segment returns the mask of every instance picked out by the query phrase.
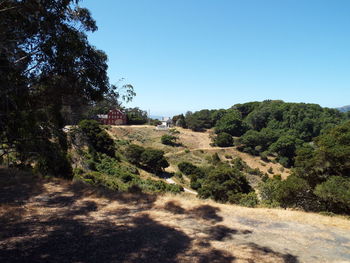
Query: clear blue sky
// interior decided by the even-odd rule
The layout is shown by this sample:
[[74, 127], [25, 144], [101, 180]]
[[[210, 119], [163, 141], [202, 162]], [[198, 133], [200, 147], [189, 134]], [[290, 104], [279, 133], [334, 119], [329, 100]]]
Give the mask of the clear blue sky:
[[80, 5], [88, 8], [97, 22], [99, 30], [88, 37], [92, 44], [106, 52], [109, 58], [109, 75], [112, 84], [122, 77], [136, 88], [137, 96], [129, 106], [137, 106], [146, 110], [151, 109], [151, 114], [165, 116], [192, 110], [222, 108], [227, 108], [237, 103], [270, 99], [280, 99], [290, 102], [305, 102], [316, 103], [328, 107], [336, 107], [350, 104], [350, 0], [157, 0], [83, 0]]

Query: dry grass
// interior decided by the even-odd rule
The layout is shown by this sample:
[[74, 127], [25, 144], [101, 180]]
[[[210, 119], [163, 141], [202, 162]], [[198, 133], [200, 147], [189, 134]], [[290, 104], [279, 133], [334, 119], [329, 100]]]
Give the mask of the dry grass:
[[336, 217], [327, 217], [316, 214], [274, 209], [253, 209], [216, 203], [209, 200], [199, 200], [190, 195], [173, 196], [169, 194], [157, 196], [145, 194], [115, 193], [62, 180], [49, 180], [20, 175], [8, 170], [0, 170], [0, 262], [193, 262], [285, 262], [345, 262], [349, 259], [346, 252], [350, 247], [350, 221]]
[[243, 159], [252, 169], [258, 169], [264, 173], [268, 173], [268, 169], [271, 167], [275, 174], [281, 174], [282, 178], [285, 178], [290, 175], [290, 170], [282, 167], [279, 163], [267, 162], [262, 161], [260, 157], [253, 156], [239, 151], [234, 147], [223, 148], [210, 146], [211, 142], [212, 131], [200, 132], [194, 132], [190, 130], [177, 127], [176, 129], [180, 132], [177, 136], [179, 137], [178, 142], [183, 145], [179, 147], [172, 147], [161, 144], [160, 140], [161, 136], [167, 133], [166, 131], [157, 131], [154, 126], [146, 126], [148, 125], [138, 126], [134, 126], [112, 126], [108, 132], [115, 138], [127, 140], [145, 147], [153, 147], [159, 149], [164, 150], [171, 166], [166, 170], [170, 172], [176, 171], [177, 164], [183, 161], [187, 161], [197, 165], [209, 165], [206, 157], [215, 153], [219, 154], [221, 160], [227, 160], [224, 155], [230, 155], [234, 158], [239, 157]]

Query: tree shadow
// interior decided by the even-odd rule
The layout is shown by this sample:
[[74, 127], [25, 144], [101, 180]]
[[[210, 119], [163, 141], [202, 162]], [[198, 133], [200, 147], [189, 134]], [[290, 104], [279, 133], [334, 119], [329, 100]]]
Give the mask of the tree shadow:
[[[119, 193], [104, 189], [99, 189], [81, 184], [61, 181], [50, 181], [49, 187], [44, 186], [45, 180], [36, 181], [31, 178], [33, 186], [29, 184], [25, 188], [20, 184], [6, 185], [0, 192], [10, 193], [11, 198], [0, 198], [0, 220], [0, 262], [84, 262], [88, 263], [97, 262], [160, 262], [164, 263], [185, 262], [198, 262], [202, 263], [211, 262], [234, 262], [237, 258], [229, 252], [212, 247], [211, 241], [225, 241], [239, 234], [250, 234], [249, 230], [240, 230], [232, 229], [222, 225], [211, 225], [224, 220], [218, 213], [221, 209], [207, 205], [198, 206], [186, 211], [178, 202], [167, 202], [163, 208], [170, 213], [183, 215], [198, 225], [198, 230], [205, 234], [199, 238], [190, 236], [184, 232], [182, 228], [169, 226], [159, 222], [148, 214], [158, 196], [141, 193]], [[269, 254], [283, 259], [285, 263], [298, 263], [297, 258], [293, 255], [279, 253], [252, 243], [247, 245], [258, 255], [263, 254]], [[17, 202], [22, 195], [24, 204], [27, 201], [33, 202], [30, 207], [24, 207]], [[57, 183], [61, 187], [51, 187]], [[25, 194], [21, 189], [29, 190]], [[109, 205], [116, 200], [116, 205]]]
[[215, 222], [219, 222], [223, 220], [223, 218], [216, 213], [220, 211], [220, 209], [219, 208], [210, 206], [211, 205], [204, 205], [193, 208], [187, 212], [190, 214], [190, 215], [195, 217], [198, 218]]
[[277, 252], [268, 247], [261, 246], [254, 243], [248, 243], [248, 246], [252, 249], [254, 257], [256, 255], [268, 255], [272, 257], [276, 257], [282, 259], [284, 263], [298, 263], [299, 261], [297, 257], [288, 253], [284, 254], [284, 253]]
[[183, 214], [185, 213], [185, 209], [181, 207], [178, 203], [173, 201], [171, 201], [167, 202], [164, 206], [164, 209], [174, 214]]
[[0, 204], [17, 205], [24, 205], [27, 200], [36, 195], [43, 192], [43, 186], [42, 179], [37, 178], [33, 178], [33, 174], [22, 172], [14, 168], [10, 169], [6, 168], [0, 168], [0, 189], [1, 187], [0, 196]]
[[240, 234], [241, 234], [245, 235], [253, 233], [249, 230], [239, 230], [227, 227], [228, 226], [221, 225], [217, 225], [207, 229], [205, 232], [208, 234], [210, 239], [218, 241], [222, 241], [224, 240], [231, 239], [233, 235]]

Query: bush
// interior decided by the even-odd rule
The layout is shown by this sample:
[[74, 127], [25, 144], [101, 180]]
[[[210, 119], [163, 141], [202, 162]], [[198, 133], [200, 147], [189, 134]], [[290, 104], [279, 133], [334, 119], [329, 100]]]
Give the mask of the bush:
[[243, 174], [237, 170], [228, 167], [221, 166], [210, 170], [207, 176], [203, 179], [202, 186], [198, 191], [199, 196], [203, 198], [211, 198], [216, 201], [225, 202], [229, 201], [229, 197], [237, 194], [244, 193], [248, 193], [251, 191], [251, 187]]
[[164, 151], [148, 148], [142, 152], [140, 159], [141, 160], [141, 164], [147, 168], [155, 173], [160, 172], [165, 168], [169, 166], [169, 164], [167, 161], [164, 156]]
[[268, 162], [269, 161], [268, 157], [268, 153], [269, 152], [265, 151], [260, 153], [260, 157], [263, 161]]
[[127, 159], [130, 163], [138, 165], [141, 161], [141, 157], [142, 153], [146, 150], [144, 148], [138, 145], [132, 144], [133, 145], [129, 145], [125, 150], [124, 154]]
[[199, 169], [198, 167], [188, 162], [182, 162], [178, 164], [178, 167], [181, 172], [186, 175], [189, 175], [197, 173]]
[[79, 122], [78, 127], [87, 138], [89, 144], [89, 148], [90, 152], [98, 152], [106, 154], [109, 156], [114, 157], [115, 155], [115, 147], [114, 142], [107, 133], [107, 132], [101, 129], [99, 124], [97, 121], [93, 120], [83, 120]]
[[240, 136], [244, 134], [248, 129], [248, 127], [246, 123], [242, 121], [242, 117], [239, 111], [235, 110], [228, 110], [226, 114], [221, 118], [217, 121], [215, 129], [216, 134], [217, 133], [227, 133], [233, 136]]
[[267, 179], [260, 187], [260, 195], [265, 204], [274, 204], [283, 207], [296, 207], [303, 208], [309, 210], [314, 206], [309, 204], [314, 201], [312, 197], [308, 193], [310, 192], [310, 188], [306, 181], [293, 175], [287, 178], [286, 180], [282, 181], [280, 176], [276, 176], [271, 179]]
[[257, 197], [256, 193], [252, 191], [253, 192], [251, 192], [247, 194], [242, 194], [240, 199], [239, 201], [239, 205], [249, 207], [256, 207], [259, 203], [258, 197]]
[[162, 136], [161, 139], [161, 143], [165, 145], [169, 145], [172, 146], [176, 145], [176, 143], [177, 137], [172, 135], [171, 135], [166, 134]]
[[218, 153], [214, 153], [211, 157], [211, 158], [210, 162], [214, 165], [218, 165], [221, 161], [220, 157], [219, 157]]
[[70, 161], [65, 151], [62, 150], [58, 145], [48, 141], [45, 141], [40, 146], [41, 148], [46, 154], [39, 157], [35, 166], [35, 171], [36, 171], [44, 175], [50, 175], [60, 177], [68, 178], [72, 178], [73, 172]]
[[229, 147], [233, 145], [233, 139], [231, 135], [227, 133], [223, 132], [217, 135], [214, 141], [217, 146], [222, 147]]
[[236, 158], [231, 161], [231, 163], [233, 166], [233, 168], [238, 169], [236, 170], [243, 171], [247, 166], [247, 164], [239, 157]]
[[318, 197], [326, 203], [328, 210], [336, 212], [344, 213], [345, 212], [350, 213], [350, 179], [338, 176], [332, 176], [325, 182], [321, 184], [317, 185], [314, 192]]

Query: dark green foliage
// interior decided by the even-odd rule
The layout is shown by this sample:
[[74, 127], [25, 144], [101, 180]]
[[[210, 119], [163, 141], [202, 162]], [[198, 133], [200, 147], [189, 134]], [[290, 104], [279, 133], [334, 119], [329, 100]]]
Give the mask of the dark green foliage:
[[145, 180], [141, 179], [136, 173], [138, 173], [137, 169], [134, 167], [119, 163], [115, 159], [103, 154], [100, 154], [96, 160], [91, 160], [95, 163], [96, 171], [92, 172], [85, 173], [82, 171], [78, 171], [76, 174], [77, 178], [82, 180], [88, 183], [96, 186], [100, 186], [108, 188], [112, 190], [138, 192], [136, 191], [155, 192], [166, 192], [179, 193], [184, 190], [181, 186], [168, 184], [162, 181], [158, 181], [149, 179]]
[[185, 117], [182, 113], [181, 115], [177, 115], [172, 118], [172, 122], [177, 126], [184, 128], [187, 128], [186, 119], [185, 121]]
[[212, 121], [210, 117], [210, 111], [208, 110], [202, 110], [189, 115], [187, 115], [186, 118], [186, 123], [188, 128], [193, 130], [194, 131], [201, 131], [205, 129], [211, 128], [213, 126]]
[[331, 176], [327, 181], [323, 183], [318, 185], [315, 189], [315, 195], [325, 202], [329, 211], [341, 213], [350, 213], [350, 179], [339, 176]]
[[65, 151], [62, 151], [58, 145], [51, 142], [42, 143], [40, 146], [46, 154], [40, 157], [37, 161], [35, 168], [35, 170], [42, 174], [51, 175], [59, 177], [72, 178], [72, 168], [70, 162], [67, 155]]
[[277, 141], [270, 145], [269, 150], [269, 152], [278, 154], [280, 161], [284, 166], [289, 167], [294, 163], [294, 158], [296, 151], [297, 148], [302, 145], [303, 141], [292, 135], [284, 135], [280, 137]]
[[243, 146], [240, 147], [243, 151], [254, 155], [258, 155], [259, 153], [266, 152], [271, 144], [277, 140], [279, 136], [278, 132], [272, 129], [268, 128], [264, 128], [260, 131], [252, 130], [247, 131], [240, 139], [240, 142]]
[[178, 166], [179, 170], [184, 174], [190, 177], [191, 183], [191, 188], [195, 190], [199, 189], [201, 186], [201, 181], [205, 176], [205, 171], [202, 169], [188, 162], [182, 162], [178, 164]]
[[136, 165], [140, 163], [141, 161], [141, 155], [145, 150], [144, 148], [138, 145], [132, 144], [125, 149], [125, 150], [124, 154], [128, 161], [131, 163]]
[[214, 153], [211, 157], [211, 158], [210, 162], [214, 165], [217, 165], [221, 163], [221, 160], [218, 154], [219, 153]]
[[315, 152], [315, 157], [317, 161], [319, 166], [323, 168], [325, 174], [340, 176], [350, 177], [350, 121], [347, 122], [332, 129], [327, 132], [316, 139], [317, 148]]
[[137, 108], [130, 108], [125, 110], [125, 111], [127, 115], [127, 120], [128, 124], [133, 125], [141, 125], [147, 123], [148, 119], [147, 112], [140, 109], [136, 107]]
[[[67, 146], [63, 143], [65, 135], [62, 131], [65, 122], [61, 115], [63, 106], [78, 109], [83, 105], [95, 102], [103, 97], [110, 87], [107, 75], [106, 55], [89, 44], [86, 34], [87, 31], [95, 31], [97, 27], [88, 10], [80, 7], [77, 1], [59, 1], [47, 0], [39, 1], [30, 0], [26, 1], [6, 1], [1, 3], [0, 24], [0, 63], [1, 67], [0, 74], [1, 91], [0, 102], [0, 145], [5, 146], [3, 151], [16, 151], [16, 164], [34, 164], [38, 162], [38, 166], [55, 165], [62, 168], [50, 168], [54, 174], [67, 171], [64, 161], [67, 150]], [[47, 150], [52, 150], [57, 152], [52, 161], [47, 158], [50, 154]], [[51, 143], [57, 146], [47, 146]]]
[[215, 132], [218, 133], [227, 133], [233, 136], [240, 136], [244, 134], [249, 128], [247, 124], [242, 121], [242, 118], [240, 112], [236, 110], [228, 110], [225, 115], [217, 121], [215, 128]]
[[237, 110], [241, 113], [243, 119], [244, 118], [247, 116], [258, 107], [262, 103], [258, 102], [247, 102], [249, 103], [239, 104], [235, 104], [233, 107], [232, 105], [232, 109], [236, 109]]
[[181, 172], [186, 175], [189, 175], [198, 173], [199, 169], [198, 167], [188, 162], [182, 162], [178, 164], [178, 167]]
[[255, 192], [251, 192], [247, 194], [241, 194], [238, 204], [242, 206], [251, 207], [256, 207], [259, 203], [259, 201], [256, 193]]
[[161, 150], [146, 148], [141, 155], [140, 159], [141, 161], [141, 165], [142, 165], [155, 173], [161, 172], [163, 169], [169, 166], [169, 164], [165, 158], [164, 156], [164, 152]]
[[222, 109], [220, 110], [209, 110], [205, 109], [205, 110], [198, 111], [194, 113], [188, 112], [185, 117], [184, 122], [187, 127], [188, 128], [193, 130], [194, 131], [202, 131], [206, 129], [209, 129], [215, 126], [218, 120], [222, 118], [226, 112], [227, 111]]
[[164, 152], [161, 150], [154, 149], [150, 148], [144, 148], [141, 146], [136, 145], [132, 144], [127, 147], [124, 153], [124, 154], [128, 161], [136, 165], [141, 166], [152, 172], [156, 173], [160, 172], [165, 168], [169, 166], [169, 164], [165, 158], [164, 156]]
[[183, 192], [183, 187], [180, 186], [175, 184], [169, 184], [162, 181], [157, 181], [148, 179], [140, 181], [140, 188], [147, 192], [166, 192], [179, 193]]
[[161, 139], [162, 144], [173, 146], [177, 144], [176, 143], [177, 137], [172, 135], [166, 134], [162, 136]]
[[215, 144], [220, 147], [229, 147], [233, 145], [233, 139], [231, 135], [227, 133], [223, 132], [217, 135], [214, 141]]
[[272, 206], [291, 207], [297, 207], [302, 208], [306, 210], [315, 210], [316, 206], [315, 199], [307, 182], [303, 179], [293, 175], [282, 181], [281, 178], [276, 176], [271, 179], [267, 179], [260, 187], [260, 194], [262, 199], [264, 203]]
[[162, 124], [160, 123], [162, 122], [157, 119], [150, 119], [150, 120], [149, 124], [155, 126]]
[[349, 177], [350, 173], [350, 122], [346, 122], [334, 128], [329, 130], [317, 138], [313, 147], [309, 145], [304, 145], [304, 147], [297, 151], [296, 163], [295, 164], [296, 168], [295, 171], [298, 176], [306, 179], [312, 187], [325, 181], [331, 176]]
[[252, 190], [244, 175], [238, 170], [223, 166], [218, 167], [210, 170], [207, 176], [203, 179], [201, 187], [198, 191], [199, 196], [203, 198], [211, 198], [217, 201], [222, 202], [226, 202], [233, 198], [234, 199], [235, 195], [242, 193], [248, 193]]
[[115, 157], [115, 147], [114, 142], [107, 133], [107, 132], [101, 129], [99, 124], [97, 121], [93, 120], [82, 120], [78, 125], [83, 134], [86, 136], [89, 144], [90, 151], [94, 152], [92, 151], [103, 153], [109, 155], [107, 156]]

